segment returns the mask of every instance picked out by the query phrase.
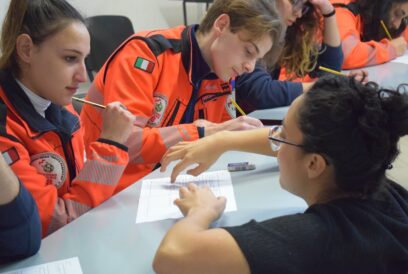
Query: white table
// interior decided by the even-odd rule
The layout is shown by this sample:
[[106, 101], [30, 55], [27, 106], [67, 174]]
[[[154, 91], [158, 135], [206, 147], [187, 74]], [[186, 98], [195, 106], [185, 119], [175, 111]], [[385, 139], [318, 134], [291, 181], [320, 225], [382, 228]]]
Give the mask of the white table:
[[[110, 273], [153, 273], [151, 265], [156, 249], [168, 229], [174, 224], [176, 220], [166, 220], [148, 223], [136, 224], [135, 222], [141, 186], [140, 181], [110, 199], [44, 239], [39, 253], [33, 257], [1, 267], [0, 272], [7, 271], [73, 257], [78, 257], [84, 273], [101, 274]], [[224, 214], [214, 226], [238, 225], [247, 222], [251, 219], [262, 220], [282, 215], [303, 211], [306, 207], [306, 203], [301, 199], [281, 189], [279, 182], [279, 174], [276, 158], [253, 154], [236, 152], [231, 152], [222, 156], [213, 167], [212, 170], [225, 169], [228, 162], [245, 161], [255, 163], [257, 168], [252, 171], [238, 172], [232, 173], [232, 178], [238, 211]], [[165, 176], [156, 170], [145, 178], [155, 178]], [[165, 174], [169, 175], [169, 171]]]

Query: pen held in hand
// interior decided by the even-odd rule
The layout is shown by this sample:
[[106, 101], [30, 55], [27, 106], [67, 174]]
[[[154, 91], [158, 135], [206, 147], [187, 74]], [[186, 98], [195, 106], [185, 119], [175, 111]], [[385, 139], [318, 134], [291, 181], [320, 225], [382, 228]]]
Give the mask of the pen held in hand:
[[383, 20], [381, 20], [380, 23], [389, 40], [392, 40], [392, 37], [385, 24]]
[[346, 74], [344, 74], [338, 71], [331, 69], [321, 66], [318, 67], [318, 68], [323, 71], [331, 73], [337, 75], [346, 76]]
[[105, 106], [97, 103], [91, 102], [93, 101], [88, 101], [77, 97], [73, 97], [71, 98], [77, 101], [81, 102], [85, 104], [87, 104], [100, 108], [104, 109], [107, 107]]
[[231, 102], [240, 113], [242, 116], [246, 116], [245, 112], [243, 111], [233, 98], [229, 98], [231, 99]]

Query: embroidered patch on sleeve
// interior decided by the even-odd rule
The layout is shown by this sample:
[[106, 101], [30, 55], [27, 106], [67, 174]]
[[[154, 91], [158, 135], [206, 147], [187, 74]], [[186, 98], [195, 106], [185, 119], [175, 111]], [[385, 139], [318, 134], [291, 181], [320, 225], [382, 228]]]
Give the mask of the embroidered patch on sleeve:
[[153, 69], [154, 69], [155, 63], [146, 59], [145, 59], [141, 57], [137, 57], [136, 61], [134, 65], [134, 67], [146, 72], [151, 73], [152, 73]]
[[8, 165], [10, 166], [16, 162], [20, 159], [16, 149], [15, 147], [14, 147], [4, 152], [2, 152], [2, 155]]
[[154, 97], [154, 112], [152, 116], [150, 118], [148, 124], [151, 127], [157, 127], [159, 126], [164, 114], [168, 104], [168, 99], [166, 96], [155, 94]]
[[226, 100], [225, 105], [225, 109], [226, 109], [228, 114], [230, 115], [231, 119], [235, 119], [236, 117], [236, 109], [232, 102], [233, 96], [231, 95], [229, 95]]

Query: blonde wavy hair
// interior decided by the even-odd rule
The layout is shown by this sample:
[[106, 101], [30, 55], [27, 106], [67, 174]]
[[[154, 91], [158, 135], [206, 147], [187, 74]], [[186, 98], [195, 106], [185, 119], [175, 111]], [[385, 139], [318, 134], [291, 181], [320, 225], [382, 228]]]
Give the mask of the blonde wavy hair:
[[322, 16], [314, 9], [312, 8], [300, 18], [296, 20], [294, 24], [287, 28], [283, 50], [278, 62], [278, 65], [285, 68], [286, 78], [290, 80], [296, 78], [302, 78], [315, 69], [319, 53], [322, 36], [322, 30], [321, 26]]

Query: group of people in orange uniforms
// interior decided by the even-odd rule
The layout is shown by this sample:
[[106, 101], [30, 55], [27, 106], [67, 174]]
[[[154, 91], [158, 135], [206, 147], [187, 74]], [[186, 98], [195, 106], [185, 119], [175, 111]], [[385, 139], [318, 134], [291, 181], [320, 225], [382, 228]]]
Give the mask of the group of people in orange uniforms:
[[[168, 29], [137, 32], [126, 40], [113, 52], [95, 78], [85, 99], [106, 106], [104, 110], [85, 104], [79, 116], [72, 107], [71, 102], [79, 84], [87, 80], [84, 60], [90, 49], [90, 37], [81, 14], [65, 0], [12, 0], [2, 27], [0, 69], [0, 148], [3, 158], [17, 178], [19, 191], [3, 205], [0, 198], [0, 209], [10, 203], [34, 198], [31, 209], [38, 210], [43, 238], [135, 182], [158, 167], [167, 150], [181, 141], [192, 141], [224, 131], [240, 131], [264, 127], [260, 120], [246, 116], [238, 117], [232, 101], [235, 97], [244, 103], [251, 98], [259, 98], [250, 106], [256, 109], [268, 107], [257, 102], [266, 102], [274, 96], [274, 87], [282, 88], [283, 104], [288, 105], [314, 84], [290, 81], [308, 76], [313, 81], [324, 74], [317, 69], [319, 64], [335, 70], [360, 68], [365, 66], [384, 63], [404, 53], [407, 47], [406, 15], [408, 15], [408, 1], [279, 0], [215, 0], [199, 25], [181, 26]], [[33, 253], [16, 248], [20, 243], [11, 242], [6, 254], [16, 254], [4, 258], [9, 260]], [[366, 80], [366, 72], [360, 70], [351, 73], [357, 80]], [[385, 22], [392, 39], [388, 38], [380, 22]], [[24, 194], [26, 199], [13, 199]]]

